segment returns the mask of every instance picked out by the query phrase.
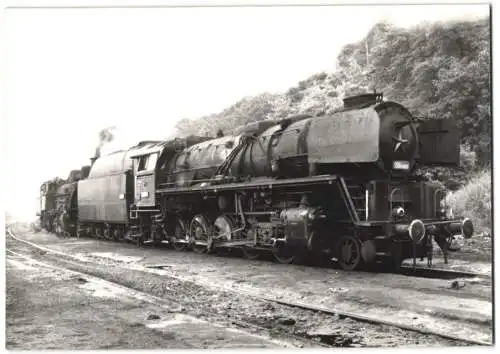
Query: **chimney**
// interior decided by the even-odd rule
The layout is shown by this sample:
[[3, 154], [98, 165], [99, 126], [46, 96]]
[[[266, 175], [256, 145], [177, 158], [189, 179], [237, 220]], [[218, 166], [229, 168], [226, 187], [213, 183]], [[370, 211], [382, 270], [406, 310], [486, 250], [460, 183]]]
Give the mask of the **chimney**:
[[353, 108], [358, 107], [360, 108], [369, 106], [383, 101], [383, 93], [378, 93], [374, 93], [358, 95], [354, 96], [343, 98], [344, 108]]

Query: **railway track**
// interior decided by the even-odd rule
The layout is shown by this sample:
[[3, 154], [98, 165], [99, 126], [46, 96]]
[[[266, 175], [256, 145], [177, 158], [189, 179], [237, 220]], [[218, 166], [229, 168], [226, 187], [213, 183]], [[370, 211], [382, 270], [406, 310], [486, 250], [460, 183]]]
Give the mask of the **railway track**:
[[[482, 341], [453, 335], [453, 334], [430, 330], [411, 325], [407, 325], [395, 322], [372, 317], [357, 313], [342, 311], [319, 306], [279, 299], [271, 296], [256, 295], [250, 292], [240, 289], [234, 289], [220, 286], [220, 290], [238, 294], [244, 296], [258, 300], [280, 305], [290, 308], [303, 310], [322, 314], [340, 319], [350, 319], [361, 322], [392, 327], [411, 332], [442, 338], [453, 342], [473, 345], [490, 346], [491, 342]], [[8, 229], [7, 233], [12, 239], [43, 251], [81, 262], [82, 260], [70, 254], [50, 249], [29, 241], [23, 240], [15, 236]], [[457, 277], [465, 276], [483, 276], [485, 275], [437, 269], [432, 270]], [[167, 274], [166, 276], [185, 282], [190, 281], [182, 277], [172, 274]], [[252, 324], [241, 323], [243, 327], [251, 327], [256, 325]], [[323, 343], [320, 345], [329, 347], [330, 345]], [[309, 340], [306, 337], [299, 340]], [[164, 271], [161, 275], [165, 275]], [[416, 271], [412, 268], [411, 271]]]
[[445, 279], [448, 280], [459, 278], [489, 278], [489, 276], [481, 273], [477, 273], [464, 271], [447, 269], [439, 268], [426, 268], [420, 267], [402, 266], [399, 273], [403, 275], [427, 278]]
[[[431, 268], [425, 267], [414, 267], [405, 265], [401, 265], [399, 272], [394, 274], [399, 274], [407, 276], [427, 278], [450, 280], [460, 278], [489, 278], [489, 276], [481, 273], [477, 273], [464, 271], [447, 269], [436, 267]], [[25, 240], [20, 239], [14, 236], [10, 230], [7, 230], [7, 233], [14, 239], [18, 241], [26, 243], [39, 248], [43, 248], [43, 246], [40, 246]], [[386, 270], [382, 269], [377, 269], [367, 272], [387, 272]], [[50, 250], [53, 253], [58, 251]]]
[[[44, 267], [66, 272], [79, 277], [79, 279], [98, 281], [104, 283], [121, 290], [129, 294], [136, 299], [159, 307], [170, 308], [173, 303], [181, 307], [181, 303], [175, 297], [159, 297], [107, 280], [106, 279], [64, 267], [58, 266], [40, 261], [28, 256], [11, 250], [7, 248], [6, 251], [15, 256], [29, 261]], [[310, 338], [295, 335], [288, 333], [279, 333], [279, 339], [273, 338], [269, 335], [265, 337], [271, 341], [284, 347], [303, 347], [305, 343], [313, 347], [336, 347]], [[262, 333], [270, 332], [267, 328], [243, 321], [232, 319], [230, 322], [237, 330], [250, 329]], [[227, 324], [221, 323], [215, 323], [211, 322], [211, 325], [227, 328]], [[208, 316], [216, 314], [206, 311]]]

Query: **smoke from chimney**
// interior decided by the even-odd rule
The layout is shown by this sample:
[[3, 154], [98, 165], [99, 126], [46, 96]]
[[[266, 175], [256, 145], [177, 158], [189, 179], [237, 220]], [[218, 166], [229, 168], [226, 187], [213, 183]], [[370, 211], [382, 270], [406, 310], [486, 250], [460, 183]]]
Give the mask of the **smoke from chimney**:
[[115, 126], [111, 126], [103, 129], [99, 132], [98, 136], [99, 140], [98, 146], [96, 148], [94, 160], [100, 157], [102, 148], [105, 144], [110, 142], [114, 140], [114, 135], [113, 131], [114, 131], [116, 127]]

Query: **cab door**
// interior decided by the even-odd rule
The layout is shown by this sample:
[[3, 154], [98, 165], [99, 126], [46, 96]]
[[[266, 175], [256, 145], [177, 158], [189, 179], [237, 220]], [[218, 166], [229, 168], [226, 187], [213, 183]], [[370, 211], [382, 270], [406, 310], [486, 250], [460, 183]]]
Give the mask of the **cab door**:
[[427, 119], [419, 122], [419, 163], [422, 165], [447, 165], [458, 166], [460, 162], [460, 132], [454, 119]]
[[156, 187], [155, 184], [155, 176], [156, 164], [158, 157], [158, 153], [152, 153], [134, 157], [135, 189], [135, 193], [134, 202], [137, 207], [154, 207], [156, 203], [155, 194]]

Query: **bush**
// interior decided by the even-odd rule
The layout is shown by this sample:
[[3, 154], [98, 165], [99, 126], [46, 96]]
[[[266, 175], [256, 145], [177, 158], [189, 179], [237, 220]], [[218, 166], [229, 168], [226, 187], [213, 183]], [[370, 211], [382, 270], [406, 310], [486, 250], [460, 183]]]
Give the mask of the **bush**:
[[319, 81], [323, 81], [327, 78], [328, 74], [326, 72], [322, 72], [317, 74], [316, 74], [311, 77], [314, 80]]
[[452, 207], [455, 215], [469, 217], [474, 223], [477, 231], [490, 231], [492, 224], [492, 217], [491, 208], [492, 204], [491, 195], [491, 186], [492, 182], [490, 170], [484, 170], [473, 177], [460, 189], [448, 195], [446, 199], [447, 204]]

